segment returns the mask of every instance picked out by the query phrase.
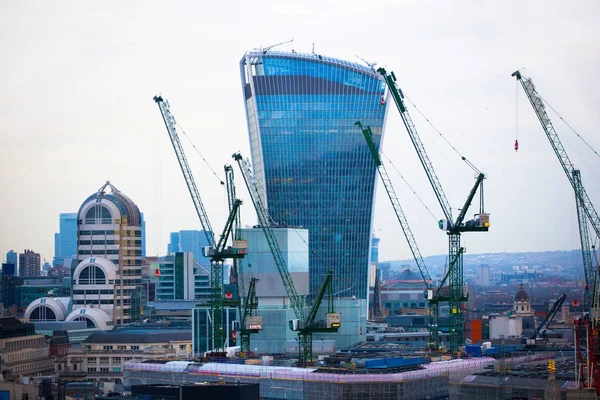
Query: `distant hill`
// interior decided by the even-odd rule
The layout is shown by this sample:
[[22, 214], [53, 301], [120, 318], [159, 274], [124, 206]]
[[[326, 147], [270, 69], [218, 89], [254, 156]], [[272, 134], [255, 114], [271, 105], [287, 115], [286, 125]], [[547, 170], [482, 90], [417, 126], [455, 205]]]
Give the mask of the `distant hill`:
[[[465, 270], [473, 269], [478, 266], [487, 264], [492, 268], [501, 270], [510, 269], [516, 265], [524, 265], [533, 266], [538, 265], [546, 267], [555, 265], [560, 266], [574, 266], [575, 268], [582, 267], [582, 261], [581, 250], [572, 250], [568, 251], [556, 251], [534, 252], [512, 253], [505, 252], [499, 253], [469, 254], [465, 254], [463, 260]], [[425, 263], [431, 271], [429, 272], [441, 271], [447, 261], [447, 255], [437, 255], [424, 258]], [[400, 270], [402, 266], [409, 266], [416, 269], [416, 264], [413, 259], [406, 259], [404, 260], [398, 260], [380, 261], [380, 263], [390, 263], [391, 270]]]

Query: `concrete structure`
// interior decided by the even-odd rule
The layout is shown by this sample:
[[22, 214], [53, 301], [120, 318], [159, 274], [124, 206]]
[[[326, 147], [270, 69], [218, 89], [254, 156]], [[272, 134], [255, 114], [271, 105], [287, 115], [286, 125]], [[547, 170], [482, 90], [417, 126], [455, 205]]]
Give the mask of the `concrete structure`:
[[11, 380], [21, 376], [29, 377], [54, 371], [54, 365], [52, 357], [50, 357], [49, 346], [45, 339], [44, 335], [35, 334], [33, 323], [23, 323], [13, 317], [2, 317], [0, 321], [0, 366], [1, 372], [5, 380]]
[[301, 226], [309, 231], [309, 293], [314, 297], [328, 269], [334, 269], [334, 293], [344, 291], [344, 295], [365, 300], [368, 295], [368, 267], [370, 263], [373, 205], [376, 179], [376, 170], [362, 133], [354, 123], [358, 120], [372, 128], [376, 147], [380, 142], [389, 102], [385, 101], [385, 85], [380, 75], [366, 66], [316, 54], [305, 54], [274, 51], [248, 51], [240, 62], [241, 81], [249, 134], [253, 172], [264, 190], [263, 197], [273, 221], [284, 226]]
[[24, 253], [19, 253], [19, 276], [23, 277], [40, 276], [41, 266], [41, 258], [39, 253], [35, 253], [34, 251], [25, 249]]
[[489, 265], [479, 265], [477, 268], [477, 279], [476, 281], [478, 285], [483, 286], [489, 286], [490, 284], [490, 269]]
[[[248, 243], [248, 251], [246, 256], [240, 260], [244, 273], [244, 282], [246, 289], [252, 277], [260, 279], [256, 286], [256, 294], [259, 299], [259, 308], [289, 308], [289, 300], [267, 241], [261, 228], [253, 228], [251, 229], [241, 229], [240, 234]], [[309, 244], [308, 240], [309, 232], [305, 229], [283, 228], [277, 228], [273, 231], [299, 296], [305, 296], [309, 295], [309, 254]]]
[[164, 257], [160, 257], [154, 262], [150, 263], [151, 274], [157, 279], [156, 292], [156, 301], [181, 300], [190, 300], [195, 299], [202, 300], [206, 300], [210, 299], [210, 271], [198, 263], [191, 252], [177, 252]]
[[[73, 313], [68, 317], [73, 319], [82, 318], [98, 322], [103, 320], [114, 325], [126, 324], [140, 319], [140, 306], [133, 303], [141, 301], [133, 293], [141, 284], [142, 248], [142, 237], [141, 214], [134, 202], [108, 182], [97, 191], [87, 198], [80, 207], [78, 214], [79, 223], [78, 230], [78, 259], [79, 263], [73, 272]], [[78, 311], [86, 308], [90, 311]], [[111, 192], [107, 193], [108, 188]]]
[[513, 316], [501, 315], [493, 316], [493, 315], [489, 317], [489, 323], [490, 339], [513, 338], [517, 337], [521, 337], [523, 324], [521, 316]]

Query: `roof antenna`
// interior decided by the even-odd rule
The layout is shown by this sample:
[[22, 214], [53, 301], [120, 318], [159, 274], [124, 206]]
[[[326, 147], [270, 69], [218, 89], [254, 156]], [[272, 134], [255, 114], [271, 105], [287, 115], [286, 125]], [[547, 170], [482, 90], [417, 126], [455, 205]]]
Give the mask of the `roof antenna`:
[[312, 54], [315, 54], [314, 47], [314, 41], [312, 44]]
[[375, 70], [374, 67], [376, 64], [377, 66], [377, 62], [370, 62], [357, 55], [355, 56], [362, 61], [369, 67], [373, 70]]

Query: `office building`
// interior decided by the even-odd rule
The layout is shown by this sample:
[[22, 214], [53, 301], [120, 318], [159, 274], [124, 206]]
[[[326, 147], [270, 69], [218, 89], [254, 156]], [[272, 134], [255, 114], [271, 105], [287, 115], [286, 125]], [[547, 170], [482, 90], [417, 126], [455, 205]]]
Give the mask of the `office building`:
[[141, 215], [137, 205], [109, 182], [85, 200], [79, 209], [78, 216], [80, 223], [78, 227], [78, 264], [73, 272], [73, 310], [67, 320], [88, 320], [98, 327], [97, 323], [108, 326], [124, 324], [140, 320], [140, 307], [133, 304], [145, 298], [137, 287], [141, 287], [142, 249]]
[[388, 104], [385, 97], [385, 84], [381, 76], [369, 67], [316, 54], [306, 54], [271, 51], [250, 51], [245, 54], [240, 63], [242, 87], [248, 125], [253, 172], [264, 190], [263, 196], [272, 219], [283, 226], [300, 226], [309, 231], [309, 275], [311, 296], [315, 296], [324, 276], [330, 268], [334, 270], [334, 291], [365, 300], [368, 295], [368, 271], [371, 247], [372, 220], [376, 178], [376, 169], [362, 132], [355, 124], [357, 120], [372, 129], [376, 146], [380, 145]]
[[194, 258], [192, 253], [177, 252], [164, 257], [159, 257], [156, 261], [151, 263], [150, 267], [153, 276], [157, 278], [156, 291], [156, 299], [160, 301], [177, 300], [210, 299], [210, 274], [209, 270], [200, 265]]
[[18, 269], [18, 255], [15, 251], [11, 250], [6, 253], [6, 263], [11, 264], [12, 264], [15, 266], [15, 270], [17, 273]]
[[75, 257], [77, 253], [77, 213], [61, 213], [59, 216], [59, 233], [55, 233], [55, 253], [53, 263], [54, 266], [60, 265], [64, 265], [64, 259], [70, 257]]
[[177, 252], [188, 252], [193, 253], [194, 259], [207, 268], [210, 266], [210, 258], [202, 256], [202, 247], [208, 246], [208, 241], [203, 230], [182, 230], [182, 231], [170, 233], [170, 242], [168, 245], [168, 252], [169, 254]]
[[19, 253], [19, 276], [24, 277], [40, 276], [41, 264], [41, 259], [40, 254], [35, 252], [31, 250], [25, 250], [24, 253]]

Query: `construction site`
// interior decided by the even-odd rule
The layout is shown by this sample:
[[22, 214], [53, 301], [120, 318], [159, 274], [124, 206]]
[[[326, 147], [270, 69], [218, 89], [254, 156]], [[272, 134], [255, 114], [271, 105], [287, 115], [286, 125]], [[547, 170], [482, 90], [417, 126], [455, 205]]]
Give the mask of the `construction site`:
[[[516, 72], [512, 75], [519, 81], [574, 191], [578, 214], [587, 292], [585, 311], [570, 321], [571, 343], [549, 344], [545, 334], [565, 299], [559, 298], [541, 323], [534, 320], [527, 331], [521, 328], [532, 314], [527, 293], [516, 294], [514, 313], [490, 319], [490, 332], [505, 332], [488, 341], [467, 339], [465, 331], [469, 291], [464, 279], [462, 233], [487, 233], [491, 228], [490, 213], [485, 209], [483, 183], [487, 176], [449, 144], [474, 175], [474, 184], [464, 190], [466, 197], [459, 207], [452, 207], [418, 133], [394, 73], [371, 65], [359, 67], [319, 56], [274, 52], [277, 62], [324, 63], [363, 74], [377, 84], [376, 104], [387, 109], [387, 100], [391, 98], [414, 147], [441, 211], [438, 227], [448, 240], [447, 269], [439, 281], [432, 278], [380, 154], [382, 127], [375, 127], [369, 118], [353, 120], [354, 135], [358, 135], [371, 160], [370, 170], [380, 177], [418, 269], [424, 289], [417, 299], [426, 303], [426, 321], [420, 329], [390, 331], [385, 323], [379, 335], [373, 324], [367, 331], [366, 314], [368, 301], [372, 323], [382, 322], [377, 269], [372, 299], [341, 295], [345, 290], [353, 293], [358, 277], [347, 278], [335, 264], [311, 268], [320, 244], [312, 242], [312, 230], [292, 219], [282, 220], [272, 212], [277, 201], [266, 197], [284, 195], [267, 186], [276, 179], [265, 175], [260, 164], [261, 153], [252, 154], [252, 162], [237, 152], [231, 157], [239, 170], [259, 223], [251, 229], [242, 229], [239, 214], [242, 201], [237, 197], [232, 164], [224, 166], [229, 214], [223, 230], [213, 230], [179, 138], [178, 126], [163, 95], [153, 97], [159, 108], [191, 198], [209, 245], [203, 249], [203, 255], [210, 258], [211, 301], [208, 346], [194, 348], [194, 360], [131, 362], [123, 364], [124, 386], [151, 384], [188, 384], [217, 381], [259, 384], [261, 399], [427, 399], [596, 398], [600, 393], [600, 286], [598, 265], [589, 230], [600, 237], [600, 220], [585, 190], [579, 172], [571, 162], [531, 80]], [[268, 78], [260, 73], [269, 63], [270, 48], [246, 54], [241, 67], [253, 71], [244, 87], [251, 145], [260, 147], [258, 124], [268, 125], [269, 118], [259, 121], [260, 96], [278, 95], [277, 89], [261, 86]], [[237, 306], [238, 319], [227, 324], [225, 314], [228, 296], [224, 289], [224, 265], [232, 264], [229, 282], [236, 285], [239, 298]], [[289, 254], [299, 254], [304, 258], [300, 266]], [[256, 260], [259, 247], [268, 255]], [[480, 203], [474, 211], [470, 209], [474, 202]]]

